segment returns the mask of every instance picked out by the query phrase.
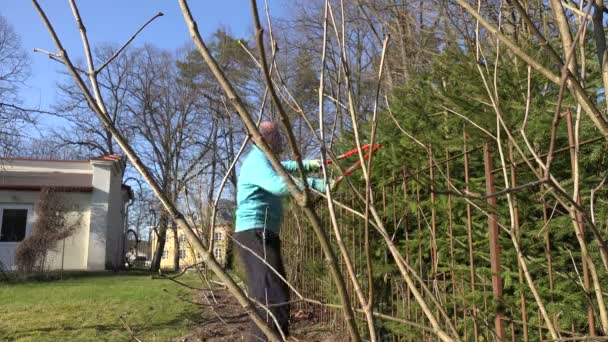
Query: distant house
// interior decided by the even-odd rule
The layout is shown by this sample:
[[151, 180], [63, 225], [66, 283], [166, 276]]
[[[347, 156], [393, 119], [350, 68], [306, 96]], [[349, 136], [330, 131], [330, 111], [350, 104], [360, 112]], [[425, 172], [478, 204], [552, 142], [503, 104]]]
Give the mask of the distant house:
[[67, 202], [79, 219], [73, 234], [60, 243], [56, 248], [48, 253], [45, 259], [45, 269], [81, 270], [92, 271], [120, 268], [123, 264], [127, 204], [133, 195], [130, 188], [121, 182], [125, 164], [120, 155], [106, 155], [88, 160], [53, 160], [31, 159], [0, 159], [0, 260], [7, 269], [15, 269], [15, 252], [18, 244], [31, 234], [34, 222], [38, 219], [34, 211], [39, 200], [41, 189], [48, 188], [61, 192], [61, 198]]
[[[235, 207], [234, 202], [223, 200], [218, 203], [214, 233], [214, 244], [213, 253], [216, 259], [222, 266], [226, 266], [231, 250], [231, 240], [230, 236], [233, 232], [234, 210]], [[202, 262], [200, 255], [193, 250], [182, 231], [178, 228], [178, 239], [180, 262], [180, 266], [182, 269], [191, 265]], [[174, 233], [173, 229], [168, 229], [163, 254], [161, 258], [161, 269], [173, 269], [175, 252]], [[151, 249], [151, 255], [155, 255], [157, 235], [153, 234]], [[202, 234], [210, 234], [206, 231], [196, 230], [195, 233], [207, 240], [207, 236]]]
[[[216, 225], [214, 232], [214, 246], [213, 253], [217, 261], [224, 267], [226, 263], [229, 250], [229, 235], [232, 229], [232, 225]], [[178, 239], [180, 264], [180, 268], [184, 268], [202, 262], [201, 255], [194, 250], [187, 240], [185, 234], [178, 228]], [[174, 233], [172, 229], [168, 229], [163, 253], [161, 260], [161, 269], [173, 269], [174, 265], [175, 248], [174, 239]], [[153, 237], [152, 244], [152, 256], [156, 248], [156, 236]]]

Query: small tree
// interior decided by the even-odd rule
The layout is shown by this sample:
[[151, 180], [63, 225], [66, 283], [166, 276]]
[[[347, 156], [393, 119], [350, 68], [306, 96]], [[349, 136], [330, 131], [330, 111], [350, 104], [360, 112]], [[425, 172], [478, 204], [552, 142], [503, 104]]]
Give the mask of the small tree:
[[50, 250], [56, 250], [58, 245], [57, 242], [61, 241], [72, 235], [81, 224], [82, 218], [80, 214], [74, 214], [76, 211], [74, 207], [67, 204], [63, 196], [65, 192], [49, 188], [45, 188], [41, 190], [38, 203], [35, 208], [37, 219], [33, 225], [32, 234], [21, 242], [17, 247], [16, 254], [16, 264], [19, 271], [26, 273], [37, 271], [44, 271], [45, 258]]

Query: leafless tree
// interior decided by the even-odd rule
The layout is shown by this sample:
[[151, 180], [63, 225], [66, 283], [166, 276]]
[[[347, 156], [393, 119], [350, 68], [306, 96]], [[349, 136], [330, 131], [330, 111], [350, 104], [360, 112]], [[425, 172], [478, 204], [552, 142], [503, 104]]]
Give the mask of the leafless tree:
[[[132, 86], [128, 88], [129, 98], [126, 109], [130, 118], [130, 128], [134, 133], [133, 144], [167, 196], [176, 203], [190, 180], [206, 170], [205, 161], [211, 157], [211, 151], [217, 130], [217, 122], [206, 108], [205, 104], [194, 89], [181, 82], [177, 82], [178, 74], [175, 55], [146, 45], [135, 59], [134, 76]], [[169, 217], [161, 210], [156, 250], [152, 265], [153, 270], [158, 269], [166, 238], [166, 230], [169, 225]], [[173, 229], [175, 250], [179, 252], [179, 243], [177, 229]], [[179, 253], [175, 252], [174, 268], [179, 270]]]
[[[46, 135], [55, 141], [56, 148], [68, 147], [80, 152], [82, 157], [88, 158], [92, 155], [115, 154], [118, 149], [109, 132], [94, 123], [94, 114], [88, 105], [85, 98], [72, 80], [68, 80], [58, 86], [58, 100], [54, 107], [54, 112], [51, 116], [59, 118], [63, 124]], [[129, 92], [132, 87], [135, 68], [134, 62], [139, 52], [135, 49], [126, 49], [102, 70], [98, 74], [101, 93], [107, 98], [107, 105], [111, 120], [127, 137], [131, 137], [134, 132], [128, 131], [128, 118], [126, 109], [130, 98]], [[101, 45], [94, 50], [95, 61], [99, 63], [110, 59], [120, 47], [109, 45]]]
[[20, 38], [6, 18], [0, 14], [0, 153], [6, 154], [13, 152], [13, 147], [19, 144], [20, 138], [24, 136], [21, 131], [24, 125], [33, 123], [35, 119], [32, 112], [22, 107], [18, 92], [19, 88], [25, 81], [29, 74], [29, 61], [28, 56], [21, 46]]

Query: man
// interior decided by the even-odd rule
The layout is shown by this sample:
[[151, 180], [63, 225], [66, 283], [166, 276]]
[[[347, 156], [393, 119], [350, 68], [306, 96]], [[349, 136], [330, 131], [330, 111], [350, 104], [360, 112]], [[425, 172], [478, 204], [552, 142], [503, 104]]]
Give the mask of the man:
[[[289, 304], [289, 288], [277, 273], [286, 278], [281, 256], [279, 233], [282, 215], [282, 197], [289, 195], [289, 190], [281, 177], [274, 169], [260, 148], [254, 145], [242, 164], [237, 185], [236, 237], [240, 258], [246, 272], [249, 295], [258, 302], [269, 307], [284, 334], [288, 336]], [[261, 122], [259, 129], [264, 140], [276, 155], [282, 152], [282, 140], [279, 130], [273, 122]], [[249, 335], [250, 341], [266, 341], [266, 337], [252, 321]], [[325, 191], [325, 183], [322, 179], [308, 178], [308, 185], [321, 192]], [[302, 161], [306, 171], [318, 171], [322, 165], [319, 160]], [[298, 168], [296, 161], [285, 161], [281, 164], [290, 173], [296, 172]], [[276, 326], [271, 316], [264, 310], [259, 310], [262, 317], [276, 330]], [[299, 187], [303, 187], [295, 176], [294, 178]]]

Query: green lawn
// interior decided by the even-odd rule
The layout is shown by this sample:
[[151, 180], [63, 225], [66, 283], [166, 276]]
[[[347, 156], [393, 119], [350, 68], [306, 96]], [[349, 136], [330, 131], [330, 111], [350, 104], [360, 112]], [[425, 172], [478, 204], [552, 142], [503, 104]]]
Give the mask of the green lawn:
[[[129, 335], [120, 320], [121, 316], [140, 339], [147, 341], [165, 341], [183, 334], [195, 323], [201, 320], [200, 310], [194, 305], [178, 299], [178, 295], [191, 300], [193, 291], [167, 280], [152, 280], [150, 276], [125, 273], [105, 273], [89, 275], [72, 275], [63, 280], [45, 281], [31, 281], [9, 284], [0, 283], [0, 341], [92, 341], [129, 341]], [[192, 276], [184, 276], [186, 281], [191, 283], [195, 281]]]

